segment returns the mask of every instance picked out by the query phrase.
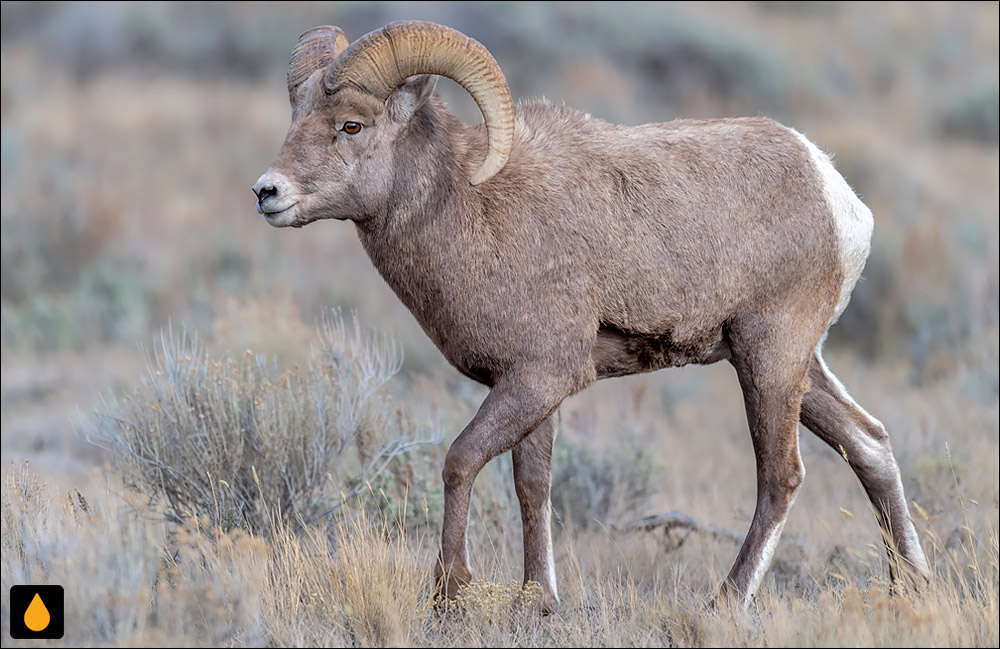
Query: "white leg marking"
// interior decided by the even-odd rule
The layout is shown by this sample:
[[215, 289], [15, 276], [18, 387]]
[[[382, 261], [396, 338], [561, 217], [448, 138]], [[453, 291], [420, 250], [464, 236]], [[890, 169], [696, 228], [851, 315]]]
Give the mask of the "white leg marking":
[[861, 448], [864, 457], [854, 459], [886, 471], [891, 471], [899, 480], [899, 471], [890, 450], [885, 445], [888, 436], [881, 422], [870, 414], [852, 398], [836, 375], [831, 372], [821, 354], [821, 350], [817, 346], [816, 357], [826, 378], [832, 385], [837, 399], [863, 416], [870, 426], [870, 430], [864, 430], [855, 426], [853, 437]]
[[891, 450], [884, 444], [888, 437], [881, 422], [870, 414], [852, 398], [840, 380], [830, 371], [820, 351], [825, 335], [816, 349], [816, 357], [819, 361], [823, 372], [835, 389], [837, 399], [853, 408], [867, 420], [872, 429], [879, 432], [879, 436], [873, 435], [872, 431], [856, 428], [853, 437], [857, 442], [864, 456], [854, 459], [885, 473], [891, 474], [897, 484], [899, 497], [894, 498], [895, 502], [882, 503], [889, 513], [894, 509], [902, 511], [907, 522], [903, 525], [903, 529], [892, 529], [892, 534], [909, 552], [909, 558], [917, 568], [926, 574], [930, 571], [917, 535], [915, 527], [909, 520], [910, 516], [907, 504], [902, 497], [903, 492], [900, 472]]
[[551, 531], [551, 505], [549, 499], [545, 505], [545, 510], [543, 519], [546, 539], [546, 585], [552, 594], [556, 601], [559, 601], [556, 583], [556, 576], [552, 538]]
[[[748, 607], [750, 600], [757, 591], [770, 565], [789, 513], [797, 497], [799, 487], [790, 494], [788, 503], [780, 521], [768, 534], [757, 559], [749, 580], [743, 604], [744, 609]], [[799, 451], [798, 456], [798, 465], [804, 479], [805, 473], [804, 465]]]
[[763, 545], [761, 552], [758, 557], [749, 581], [743, 603], [743, 608], [748, 608], [751, 599], [758, 589], [769, 567], [779, 539], [785, 524], [784, 520], [770, 531]]

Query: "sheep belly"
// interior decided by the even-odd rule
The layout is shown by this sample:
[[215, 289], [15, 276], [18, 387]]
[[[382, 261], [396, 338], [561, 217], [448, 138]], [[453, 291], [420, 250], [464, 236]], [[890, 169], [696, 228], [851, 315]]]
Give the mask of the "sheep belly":
[[677, 341], [672, 330], [654, 334], [641, 334], [625, 331], [608, 324], [602, 324], [597, 333], [591, 356], [598, 379], [652, 371], [667, 367], [677, 367], [689, 364], [710, 364], [729, 357], [730, 350], [723, 337], [722, 327], [699, 333]]

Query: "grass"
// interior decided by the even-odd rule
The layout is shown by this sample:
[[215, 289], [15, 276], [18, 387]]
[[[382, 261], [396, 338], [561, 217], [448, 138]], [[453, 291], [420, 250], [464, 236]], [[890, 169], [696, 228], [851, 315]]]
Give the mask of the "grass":
[[[0, 608], [7, 612], [9, 585], [51, 582], [67, 588], [67, 645], [746, 646], [751, 645], [996, 646], [1000, 355], [997, 119], [997, 4], [885, 4], [748, 2], [608, 5], [452, 3], [348, 3], [281, 6], [135, 4], [82, 10], [70, 4], [3, 3], [0, 288], [2, 499]], [[713, 610], [708, 603], [739, 550], [734, 540], [698, 533], [617, 531], [640, 516], [679, 509], [700, 523], [745, 533], [755, 502], [753, 457], [737, 382], [729, 367], [692, 368], [600, 383], [564, 403], [554, 458], [554, 545], [562, 608], [545, 620], [528, 614], [533, 590], [520, 588], [520, 518], [507, 455], [489, 464], [475, 483], [469, 549], [477, 583], [445, 615], [435, 610], [429, 593], [441, 522], [440, 472], [448, 444], [471, 418], [486, 392], [452, 370], [370, 265], [349, 224], [326, 223], [276, 233], [254, 215], [249, 187], [277, 150], [289, 120], [284, 68], [296, 36], [312, 24], [338, 24], [354, 37], [397, 18], [441, 21], [480, 39], [498, 56], [517, 98], [546, 95], [618, 123], [765, 113], [780, 117], [826, 149], [877, 217], [873, 253], [848, 310], [831, 335], [828, 361], [854, 396], [886, 424], [935, 578], [926, 592], [889, 595], [885, 553], [863, 492], [841, 458], [805, 431], [800, 445], [808, 475], [750, 615]], [[481, 119], [472, 101], [442, 81], [445, 98], [469, 121]], [[73, 414], [97, 402], [96, 414], [77, 425], [104, 449], [74, 436]], [[358, 324], [321, 318], [334, 304], [358, 313]]]
[[[532, 608], [539, 586], [512, 581], [520, 565], [520, 532], [508, 457], [490, 464], [477, 481], [469, 534], [477, 580], [446, 606], [436, 606], [431, 586], [441, 512], [431, 499], [442, 490], [434, 475], [445, 455], [441, 440], [415, 447], [411, 428], [393, 426], [387, 414], [409, 421], [419, 403], [396, 403], [383, 394], [400, 361], [391, 340], [333, 315], [320, 323], [307, 367], [289, 368], [246, 352], [236, 357], [182, 334], [165, 335], [137, 385], [105, 401], [86, 425], [89, 436], [109, 448], [112, 462], [84, 485], [59, 492], [23, 462], [4, 469], [0, 537], [3, 597], [12, 583], [57, 583], [66, 587], [66, 645], [487, 646], [716, 646], [723, 645], [992, 646], [998, 637], [998, 543], [995, 495], [996, 454], [978, 452], [973, 436], [959, 436], [934, 454], [926, 430], [895, 437], [915, 516], [934, 577], [926, 590], [890, 593], [883, 550], [860, 490], [834, 452], [817, 455], [818, 441], [803, 437], [803, 455], [810, 473], [766, 579], [749, 612], [712, 608], [710, 600], [735, 554], [738, 541], [699, 532], [626, 532], [612, 524], [633, 519], [662, 496], [681, 502], [703, 523], [734, 527], [726, 513], [753, 494], [730, 457], [747, 449], [721, 435], [710, 457], [703, 442], [680, 433], [696, 425], [689, 404], [728, 395], [720, 373], [709, 373], [702, 387], [652, 377], [594, 385], [594, 397], [566, 403], [555, 466], [555, 550], [562, 603], [558, 614], [540, 619]], [[998, 417], [995, 402], [987, 407], [956, 378], [935, 388], [955, 401], [971, 431]], [[883, 384], [879, 402], [901, 405], [927, 391], [896, 382], [885, 368], [859, 378]], [[641, 445], [588, 438], [595, 407]], [[922, 419], [936, 410], [910, 404], [908, 416]], [[720, 401], [711, 415], [725, 422], [730, 415]], [[898, 415], [887, 419], [891, 430], [908, 428]], [[617, 394], [620, 412], [608, 407], [609, 394]], [[996, 437], [977, 440], [986, 449], [996, 447]], [[664, 424], [662, 404], [673, 403]], [[639, 447], [649, 459], [636, 462]]]
[[[409, 534], [405, 524], [361, 508], [345, 507], [328, 533], [309, 526], [293, 528], [274, 516], [265, 535], [221, 528], [202, 518], [168, 525], [148, 500], [116, 494], [117, 486], [91, 496], [76, 492], [59, 499], [26, 465], [14, 465], [4, 473], [2, 577], [8, 583], [61, 583], [66, 589], [66, 644], [133, 646], [157, 644], [316, 646], [750, 646], [764, 644], [786, 646], [991, 646], [998, 636], [997, 541], [995, 530], [985, 537], [969, 529], [959, 547], [949, 549], [928, 535], [935, 579], [924, 592], [890, 595], [883, 579], [858, 583], [858, 562], [846, 560], [831, 581], [804, 592], [767, 583], [748, 614], [710, 608], [705, 587], [719, 579], [719, 572], [651, 566], [649, 539], [615, 538], [606, 534], [560, 542], [563, 607], [556, 615], [541, 620], [530, 610], [534, 590], [495, 577], [508, 569], [492, 565], [485, 581], [476, 582], [443, 612], [434, 607], [430, 591], [434, 540]], [[498, 541], [511, 544], [516, 531], [510, 530]], [[673, 564], [672, 556], [661, 557], [654, 563]]]

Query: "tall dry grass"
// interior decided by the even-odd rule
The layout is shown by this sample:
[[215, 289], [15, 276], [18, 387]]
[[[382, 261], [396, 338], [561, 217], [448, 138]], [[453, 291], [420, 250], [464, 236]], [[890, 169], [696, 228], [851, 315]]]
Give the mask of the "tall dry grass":
[[[295, 370], [248, 355], [235, 359], [182, 336], [166, 336], [136, 388], [104, 403], [89, 426], [113, 452], [101, 486], [80, 487], [61, 495], [24, 464], [13, 464], [4, 472], [0, 574], [5, 585], [55, 582], [65, 586], [67, 645], [488, 646], [755, 646], [992, 646], [998, 637], [998, 548], [996, 502], [982, 502], [992, 478], [974, 472], [986, 464], [947, 445], [937, 461], [901, 455], [905, 472], [920, 474], [913, 511], [935, 575], [926, 590], [892, 592], [886, 576], [885, 556], [866, 507], [845, 509], [850, 494], [802, 494], [767, 577], [749, 612], [713, 608], [710, 601], [736, 551], [740, 535], [712, 535], [699, 528], [669, 534], [624, 531], [626, 521], [659, 495], [684, 500], [683, 493], [663, 479], [672, 469], [701, 492], [686, 504], [705, 523], [725, 521], [735, 493], [711, 494], [682, 462], [644, 469], [621, 440], [607, 447], [576, 441], [589, 423], [579, 416], [599, 400], [568, 404], [562, 425], [566, 452], [556, 459], [555, 476], [574, 474], [556, 487], [555, 551], [563, 606], [555, 616], [539, 618], [532, 607], [539, 587], [511, 581], [520, 566], [520, 534], [507, 457], [490, 465], [477, 482], [469, 537], [474, 569], [479, 578], [452, 603], [436, 604], [431, 587], [440, 513], [431, 496], [441, 488], [415, 478], [439, 469], [445, 446], [439, 441], [416, 448], [385, 416], [402, 408], [379, 396], [399, 361], [385, 338], [334, 318], [321, 323], [308, 368]], [[648, 402], [644, 383], [633, 382], [630, 397], [602, 413], [640, 441], [647, 456], [686, 452], [683, 437], [647, 438], [671, 392], [654, 385], [657, 404]], [[726, 492], [739, 490], [720, 458], [702, 457], [712, 480]], [[684, 427], [688, 416], [677, 402], [668, 427]], [[835, 507], [840, 522], [830, 526], [819, 512]], [[820, 525], [803, 523], [802, 512], [817, 513]], [[805, 443], [807, 467], [816, 463]]]
[[[23, 464], [5, 470], [2, 515], [3, 583], [60, 583], [66, 588], [66, 645], [138, 646], [245, 645], [306, 646], [915, 646], [995, 646], [998, 635], [997, 538], [973, 535], [954, 552], [934, 544], [933, 581], [925, 591], [890, 594], [883, 580], [865, 584], [833, 582], [807, 592], [767, 585], [757, 597], [750, 613], [712, 609], [704, 583], [690, 583], [681, 569], [645, 573], [636, 569], [646, 561], [644, 544], [628, 538], [576, 539], [559, 543], [570, 554], [560, 561], [563, 604], [557, 615], [539, 619], [528, 604], [538, 592], [495, 578], [474, 583], [446, 612], [435, 606], [430, 593], [433, 540], [411, 537], [404, 524], [352, 506], [340, 511], [331, 535], [310, 527], [295, 529], [274, 517], [266, 536], [211, 526], [206, 519], [168, 526], [147, 501], [106, 491], [60, 497]], [[498, 542], [512, 543], [513, 530]]]

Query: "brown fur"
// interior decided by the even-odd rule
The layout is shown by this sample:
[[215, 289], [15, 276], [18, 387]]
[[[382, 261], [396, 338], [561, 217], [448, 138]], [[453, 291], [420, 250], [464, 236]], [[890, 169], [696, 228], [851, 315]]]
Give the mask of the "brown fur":
[[[374, 265], [445, 356], [463, 374], [493, 388], [477, 414], [450, 448], [443, 472], [446, 500], [439, 575], [441, 591], [450, 596], [470, 578], [465, 539], [470, 494], [475, 476], [488, 461], [511, 448], [525, 531], [525, 579], [542, 582], [546, 609], [556, 605], [555, 579], [547, 565], [550, 459], [556, 410], [564, 398], [600, 378], [729, 359], [740, 377], [758, 466], [758, 502], [753, 524], [722, 592], [745, 605], [757, 586], [804, 473], [798, 451], [797, 424], [804, 395], [818, 378], [810, 365], [832, 317], [843, 281], [834, 222], [817, 171], [796, 133], [765, 118], [673, 122], [633, 127], [616, 126], [561, 105], [538, 102], [519, 105], [509, 163], [491, 180], [473, 187], [467, 179], [486, 155], [485, 129], [464, 125], [444, 108], [427, 77], [411, 77], [384, 102], [349, 88], [330, 96], [320, 91], [321, 70], [293, 95], [294, 119], [285, 143], [255, 191], [265, 188], [261, 209], [298, 197], [295, 208], [269, 216], [278, 224], [300, 226], [321, 218], [351, 219]], [[838, 418], [821, 398], [809, 398], [807, 413], [822, 430], [837, 431]], [[345, 120], [364, 124], [360, 135], [339, 131]], [[850, 433], [828, 432], [828, 442]]]

